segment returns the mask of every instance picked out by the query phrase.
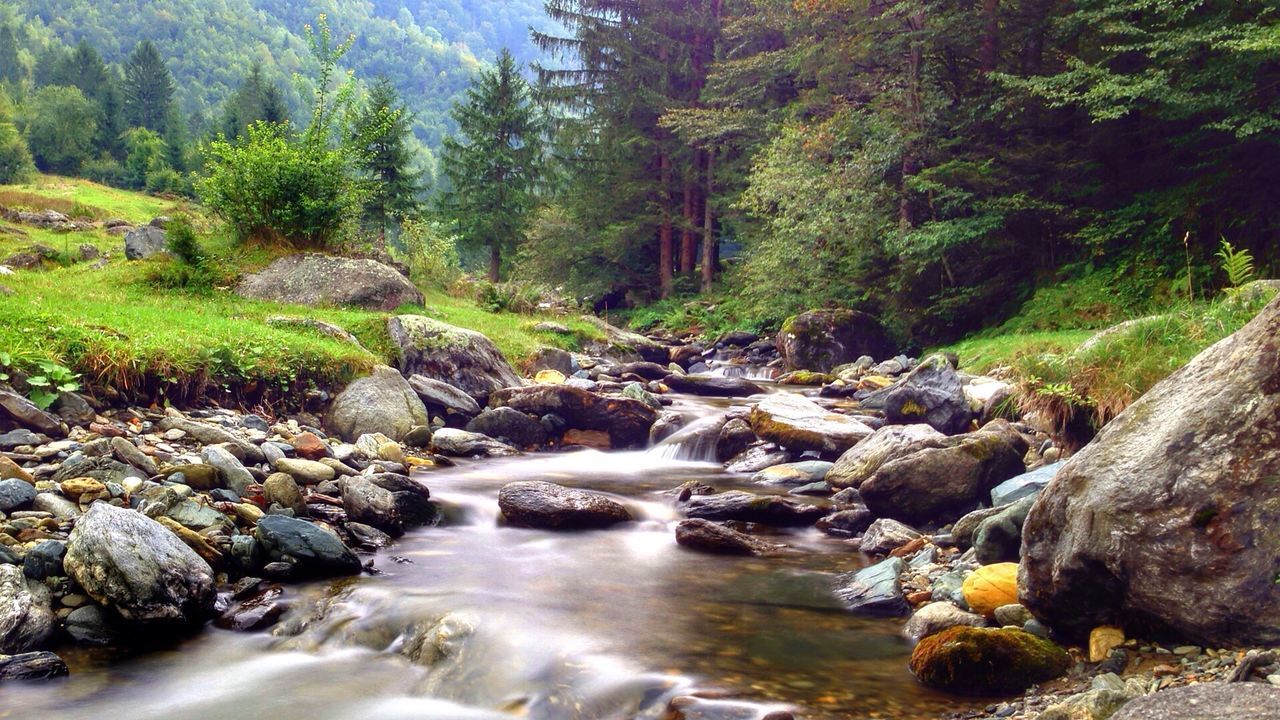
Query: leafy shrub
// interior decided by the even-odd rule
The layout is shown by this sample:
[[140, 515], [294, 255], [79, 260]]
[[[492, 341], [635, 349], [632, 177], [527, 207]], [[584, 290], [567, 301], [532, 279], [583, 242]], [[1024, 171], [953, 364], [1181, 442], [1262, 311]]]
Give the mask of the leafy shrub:
[[404, 260], [409, 265], [413, 279], [419, 284], [441, 288], [447, 288], [457, 281], [461, 273], [455, 238], [444, 231], [439, 224], [419, 219], [405, 220], [399, 239], [403, 249]]
[[172, 219], [165, 228], [167, 249], [181, 262], [194, 267], [204, 266], [207, 258], [200, 245], [194, 229], [189, 218], [180, 216]]
[[35, 175], [35, 167], [26, 143], [12, 123], [7, 120], [3, 112], [3, 108], [0, 108], [0, 184], [17, 184], [30, 181]]
[[[27, 398], [41, 410], [50, 408], [62, 392], [73, 392], [80, 389], [79, 377], [75, 372], [57, 362], [46, 359], [37, 359], [24, 364], [19, 358], [8, 352], [0, 351], [0, 382], [21, 381], [14, 384], [25, 387]], [[30, 374], [19, 376], [26, 369]]]
[[127, 174], [124, 167], [117, 161], [109, 155], [104, 155], [87, 161], [81, 166], [80, 175], [85, 178], [101, 184], [117, 187], [125, 187]]
[[286, 127], [257, 122], [248, 129], [246, 141], [234, 143], [221, 137], [206, 146], [208, 175], [197, 183], [197, 193], [205, 205], [228, 224], [239, 240], [279, 245], [324, 248], [337, 236], [343, 217], [357, 214], [359, 205], [343, 154], [324, 145], [296, 141], [287, 136]]

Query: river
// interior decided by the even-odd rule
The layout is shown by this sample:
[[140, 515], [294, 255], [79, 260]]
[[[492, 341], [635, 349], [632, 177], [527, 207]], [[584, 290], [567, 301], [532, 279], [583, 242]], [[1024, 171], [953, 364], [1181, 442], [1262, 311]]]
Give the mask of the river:
[[[773, 709], [790, 708], [803, 718], [936, 718], [957, 702], [918, 686], [906, 668], [911, 646], [900, 637], [901, 620], [863, 619], [844, 612], [831, 594], [832, 574], [859, 569], [867, 562], [850, 544], [809, 529], [779, 531], [776, 538], [799, 552], [772, 558], [722, 557], [691, 552], [675, 545], [673, 527], [679, 518], [666, 491], [694, 479], [722, 489], [785, 492], [751, 485], [747, 476], [729, 474], [717, 463], [671, 459], [697, 450], [667, 446], [643, 452], [578, 452], [471, 461], [422, 475], [448, 518], [439, 526], [413, 531], [374, 558], [382, 574], [291, 587], [287, 595], [293, 607], [274, 634], [234, 632], [212, 628], [163, 648], [131, 654], [63, 648], [73, 673], [69, 679], [4, 689], [0, 717], [125, 718], [131, 720], [268, 718], [272, 720], [532, 718], [549, 720], [661, 718], [670, 698], [697, 692], [711, 697], [707, 717], [755, 718]], [[608, 530], [566, 533], [503, 527], [496, 495], [505, 482], [534, 479], [610, 493], [641, 520]], [[721, 413], [729, 401], [677, 396], [675, 408], [697, 418]]]

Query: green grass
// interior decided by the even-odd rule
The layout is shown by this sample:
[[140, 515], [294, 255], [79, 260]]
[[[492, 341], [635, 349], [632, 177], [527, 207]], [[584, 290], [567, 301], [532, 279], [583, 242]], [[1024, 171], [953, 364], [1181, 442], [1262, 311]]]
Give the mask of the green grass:
[[930, 351], [935, 352], [953, 352], [958, 355], [962, 369], [975, 373], [987, 373], [997, 368], [1007, 366], [1022, 357], [1035, 356], [1048, 353], [1055, 354], [1069, 353], [1094, 334], [1094, 330], [1056, 330], [1024, 333], [990, 332], [976, 335], [957, 343]]
[[[104, 268], [93, 270], [88, 263], [69, 264], [40, 271], [22, 271], [0, 279], [14, 294], [0, 297], [0, 347], [14, 357], [19, 367], [44, 359], [57, 361], [80, 373], [85, 386], [100, 396], [125, 391], [131, 396], [185, 402], [209, 397], [236, 402], [295, 402], [307, 387], [332, 387], [368, 370], [373, 364], [393, 362], [393, 349], [385, 327], [390, 314], [349, 309], [296, 307], [242, 299], [227, 289], [235, 275], [266, 265], [280, 251], [236, 247], [210, 224], [196, 219], [222, 287], [193, 291], [157, 289], [153, 280], [172, 262], [162, 258], [135, 263], [123, 260], [122, 239], [99, 231], [63, 234], [26, 228], [28, 239], [0, 236], [0, 257], [36, 242], [74, 252], [82, 242], [97, 245], [114, 256]], [[428, 292], [425, 308], [402, 308], [484, 333], [517, 366], [542, 346], [579, 349], [583, 341], [600, 337], [600, 331], [582, 320], [487, 312], [469, 300]], [[77, 181], [47, 178], [21, 189], [21, 193], [50, 193], [52, 197], [97, 203], [112, 214], [138, 221], [174, 208], [166, 201]], [[305, 328], [267, 325], [266, 319], [276, 314], [319, 319], [339, 325], [358, 337], [367, 351]], [[533, 324], [551, 318], [572, 329], [572, 336], [532, 331]], [[1, 197], [13, 189], [0, 186]]]
[[94, 220], [122, 218], [136, 224], [148, 223], [152, 218], [172, 213], [180, 204], [172, 200], [109, 187], [81, 179], [41, 174], [30, 184], [0, 186], [0, 205], [31, 210], [53, 209], [71, 215], [77, 206], [88, 210]]

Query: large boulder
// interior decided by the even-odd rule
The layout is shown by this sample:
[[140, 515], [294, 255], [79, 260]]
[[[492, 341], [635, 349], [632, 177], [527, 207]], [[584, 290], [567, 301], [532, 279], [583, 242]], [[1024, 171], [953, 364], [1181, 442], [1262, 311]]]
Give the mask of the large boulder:
[[604, 340], [590, 343], [584, 350], [590, 354], [601, 355], [622, 362], [641, 360], [665, 365], [669, 359], [669, 352], [668, 348], [645, 336], [616, 327], [595, 316], [585, 315], [581, 319], [595, 326], [604, 333]]
[[215, 598], [214, 574], [208, 564], [166, 527], [138, 512], [98, 502], [77, 520], [68, 542], [64, 566], [68, 574], [98, 603], [112, 607], [125, 619], [137, 622], [176, 624], [202, 621], [212, 612]]
[[542, 446], [547, 440], [547, 432], [539, 420], [510, 407], [488, 408], [467, 424], [466, 431], [483, 434], [522, 448]]
[[393, 368], [379, 365], [370, 375], [352, 382], [333, 400], [326, 417], [326, 427], [351, 443], [362, 435], [379, 433], [398, 441], [416, 426], [426, 426], [430, 422], [427, 411], [418, 395], [400, 373]]
[[0, 564], [0, 653], [9, 654], [23, 653], [41, 648], [52, 639], [55, 626], [55, 617], [51, 606], [50, 593], [43, 583], [25, 577], [21, 566]]
[[705, 396], [724, 397], [747, 397], [765, 392], [763, 388], [747, 379], [738, 377], [728, 377], [705, 375], [681, 375], [673, 374], [664, 376], [663, 383], [676, 392]]
[[808, 370], [826, 373], [838, 366], [852, 362], [865, 354], [880, 359], [894, 354], [894, 346], [883, 326], [874, 318], [863, 312], [851, 310], [815, 310], [792, 317], [785, 321], [776, 339], [777, 348], [789, 370]]
[[883, 426], [856, 444], [840, 456], [826, 476], [827, 483], [834, 489], [857, 488], [886, 462], [901, 455], [916, 442], [927, 440], [941, 440], [944, 436], [926, 424]]
[[127, 260], [141, 260], [162, 253], [166, 252], [167, 239], [165, 229], [148, 225], [129, 230], [124, 237], [124, 252]]
[[1244, 720], [1280, 720], [1280, 688], [1259, 683], [1202, 683], [1159, 691], [1129, 702], [1113, 716], [1113, 720]]
[[924, 523], [958, 518], [974, 508], [988, 497], [989, 491], [1001, 482], [1024, 472], [1023, 458], [1028, 448], [1026, 441], [1006, 425], [965, 435], [916, 441], [896, 457], [880, 466], [858, 489], [867, 507], [879, 517], [893, 518], [908, 523]]
[[554, 529], [593, 529], [606, 528], [632, 519], [630, 513], [619, 503], [601, 494], [568, 488], [543, 481], [518, 481], [505, 486], [499, 491], [498, 501], [501, 512], [510, 524], [523, 527]]
[[765, 555], [777, 551], [780, 546], [764, 541], [721, 524], [699, 518], [692, 518], [680, 522], [675, 529], [676, 542], [680, 546], [699, 551], [715, 554], [740, 555]]
[[509, 407], [524, 413], [538, 416], [553, 414], [565, 420], [568, 428], [582, 430], [598, 430], [608, 433], [614, 448], [643, 447], [648, 443], [650, 429], [657, 418], [657, 412], [643, 402], [630, 398], [602, 395], [567, 385], [538, 385], [527, 387], [515, 387], [495, 392], [489, 400], [493, 407]]
[[457, 327], [421, 315], [401, 315], [388, 319], [388, 332], [396, 349], [398, 367], [405, 376], [419, 375], [446, 383], [465, 392], [483, 404], [491, 393], [504, 388], [520, 386], [523, 382], [492, 341], [481, 333]]
[[421, 375], [412, 375], [407, 379], [410, 385], [429, 409], [435, 408], [447, 412], [453, 412], [468, 418], [476, 416], [481, 412], [481, 408], [473, 397], [453, 386], [435, 379], [425, 377]]
[[780, 526], [810, 526], [830, 512], [828, 507], [804, 503], [778, 495], [760, 495], [739, 491], [728, 491], [709, 495], [693, 496], [688, 501], [685, 512], [688, 517], [720, 521], [738, 521]]
[[791, 393], [778, 393], [766, 397], [752, 409], [749, 418], [751, 428], [757, 436], [797, 452], [810, 450], [829, 455], [841, 454], [874, 432], [871, 428], [853, 417], [830, 412], [808, 399]]
[[1157, 385], [1105, 427], [1091, 443], [1068, 460], [1034, 504], [1023, 528], [1020, 598], [1037, 617], [1069, 637], [1082, 638], [1097, 625], [1120, 625], [1132, 636], [1177, 638], [1214, 647], [1238, 644], [1280, 645], [1280, 444], [1280, 300], [1276, 300], [1236, 334], [1217, 343]]
[[910, 669], [924, 685], [957, 694], [976, 696], [989, 696], [1019, 693], [1034, 684], [1055, 678], [1065, 673], [1071, 663], [1070, 655], [1050, 641], [1019, 629], [1005, 628], [982, 628], [958, 625], [923, 638], [912, 653]]
[[235, 290], [242, 297], [296, 305], [319, 306], [351, 306], [370, 310], [391, 311], [406, 305], [422, 306], [423, 295], [412, 283], [392, 267], [373, 260], [345, 258], [310, 253], [282, 257], [261, 271], [244, 277]]
[[900, 382], [884, 391], [883, 408], [887, 421], [892, 424], [906, 424], [925, 423], [946, 434], [956, 434], [968, 429], [974, 417], [959, 377], [947, 358], [941, 355], [933, 355], [924, 360]]

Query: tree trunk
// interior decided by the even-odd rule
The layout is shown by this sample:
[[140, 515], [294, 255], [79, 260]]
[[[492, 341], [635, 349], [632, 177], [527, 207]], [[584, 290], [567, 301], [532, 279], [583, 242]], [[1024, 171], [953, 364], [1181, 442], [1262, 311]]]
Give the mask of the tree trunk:
[[673, 228], [670, 208], [671, 200], [670, 185], [671, 161], [665, 152], [660, 155], [660, 185], [659, 194], [666, 199], [663, 211], [659, 234], [659, 264], [660, 296], [665, 299], [672, 295], [674, 288], [672, 272], [673, 258]]
[[489, 278], [490, 282], [496, 284], [500, 282], [501, 259], [500, 247], [495, 243], [490, 246]]
[[696, 245], [694, 229], [696, 223], [695, 214], [695, 190], [692, 178], [686, 178], [684, 182], [683, 197], [683, 216], [679, 270], [682, 276], [692, 276], [695, 270], [696, 258]]
[[713, 163], [715, 150], [710, 148], [706, 153], [705, 169], [706, 175], [706, 184], [703, 202], [702, 261], [701, 272], [701, 291], [708, 294], [712, 289], [716, 271], [717, 255], [717, 244], [714, 232], [714, 221], [711, 201], [714, 185]]
[[[907, 96], [908, 114], [907, 123], [909, 130], [901, 164], [901, 177], [899, 214], [900, 224], [903, 228], [913, 228], [916, 224], [915, 210], [910, 191], [907, 186], [910, 178], [920, 171], [921, 165], [916, 149], [917, 139], [923, 128], [923, 102], [921, 94], [923, 50], [921, 42], [913, 41], [908, 49], [907, 60]], [[915, 33], [924, 28], [925, 17], [923, 10], [908, 17], [908, 28]]]
[[983, 34], [980, 52], [979, 65], [980, 72], [984, 74], [993, 72], [997, 69], [999, 42], [999, 0], [983, 0]]

